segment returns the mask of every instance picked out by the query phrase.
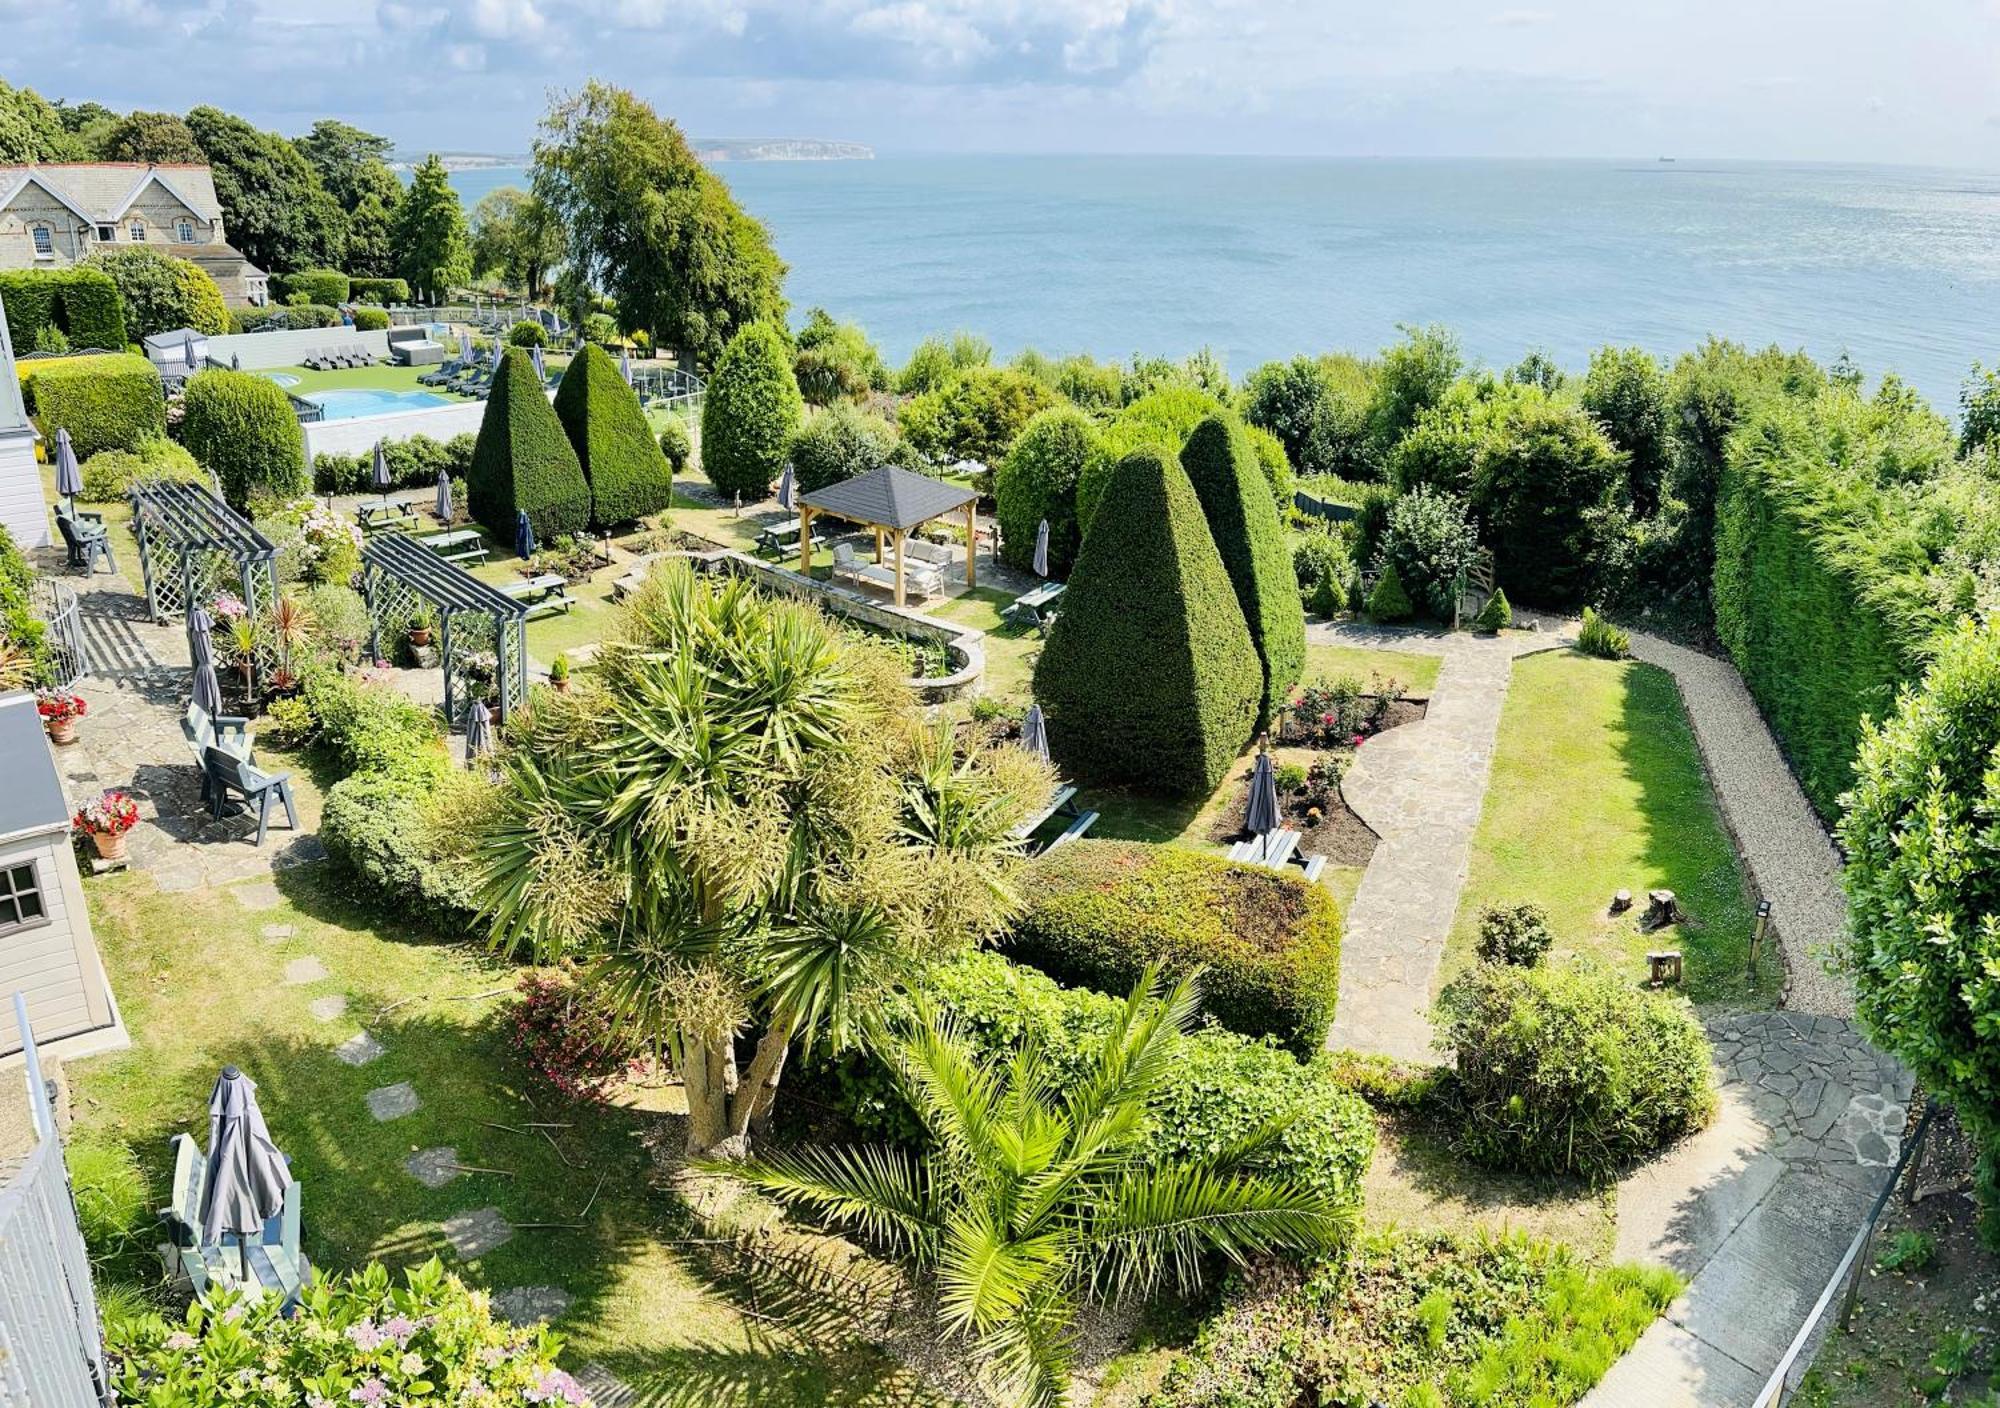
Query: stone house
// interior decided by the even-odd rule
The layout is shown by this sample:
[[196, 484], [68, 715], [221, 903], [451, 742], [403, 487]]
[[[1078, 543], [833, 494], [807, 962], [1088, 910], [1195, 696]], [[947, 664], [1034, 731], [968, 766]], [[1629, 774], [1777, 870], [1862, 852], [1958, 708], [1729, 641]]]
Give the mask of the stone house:
[[97, 251], [141, 243], [195, 263], [213, 278], [229, 306], [260, 306], [268, 302], [268, 276], [228, 244], [209, 166], [130, 163], [63, 164], [0, 165], [0, 269], [57, 268], [81, 261]]

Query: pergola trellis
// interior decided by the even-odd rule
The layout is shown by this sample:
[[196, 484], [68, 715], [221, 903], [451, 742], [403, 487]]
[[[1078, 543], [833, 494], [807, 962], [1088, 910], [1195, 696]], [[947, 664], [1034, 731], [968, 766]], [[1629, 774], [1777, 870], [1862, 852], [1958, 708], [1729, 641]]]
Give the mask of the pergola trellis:
[[371, 617], [371, 654], [380, 660], [382, 627], [399, 628], [413, 617], [419, 603], [427, 603], [438, 614], [439, 656], [444, 678], [444, 711], [452, 728], [465, 726], [458, 707], [459, 683], [468, 654], [491, 647], [495, 660], [495, 679], [500, 721], [525, 702], [527, 686], [526, 605], [439, 555], [415, 537], [394, 533], [376, 536], [363, 549], [363, 586]]
[[129, 492], [150, 614], [156, 623], [184, 616], [191, 605], [206, 605], [223, 590], [238, 594], [252, 619], [260, 618], [277, 598], [276, 547], [253, 525], [200, 484], [159, 479], [134, 486]]

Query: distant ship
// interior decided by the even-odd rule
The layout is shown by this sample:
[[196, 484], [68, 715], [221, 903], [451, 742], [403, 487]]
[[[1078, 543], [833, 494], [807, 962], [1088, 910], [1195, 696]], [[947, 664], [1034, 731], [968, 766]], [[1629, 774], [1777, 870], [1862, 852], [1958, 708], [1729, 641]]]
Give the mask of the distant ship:
[[1661, 163], [1673, 163], [1676, 159], [1670, 156], [1660, 156], [1656, 160]]

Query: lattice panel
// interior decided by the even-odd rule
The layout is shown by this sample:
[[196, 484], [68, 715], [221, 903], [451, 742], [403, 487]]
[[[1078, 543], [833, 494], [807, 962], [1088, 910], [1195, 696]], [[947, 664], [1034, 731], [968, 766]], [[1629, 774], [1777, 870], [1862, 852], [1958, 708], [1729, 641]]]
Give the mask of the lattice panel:
[[385, 656], [393, 649], [397, 638], [425, 600], [407, 584], [385, 573], [370, 568], [370, 587], [368, 595], [371, 615], [371, 624], [377, 636], [377, 654]]
[[528, 655], [525, 640], [525, 623], [518, 621], [505, 622], [500, 631], [500, 650], [504, 666], [505, 690], [503, 697], [503, 716], [526, 701]]

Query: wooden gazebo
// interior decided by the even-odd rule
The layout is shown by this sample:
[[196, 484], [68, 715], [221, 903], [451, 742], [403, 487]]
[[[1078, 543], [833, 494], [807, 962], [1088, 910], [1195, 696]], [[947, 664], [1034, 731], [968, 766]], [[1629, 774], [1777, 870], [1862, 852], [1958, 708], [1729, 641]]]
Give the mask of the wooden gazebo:
[[966, 583], [976, 586], [977, 524], [977, 491], [967, 486], [939, 480], [893, 466], [886, 466], [799, 497], [801, 573], [810, 573], [813, 519], [824, 514], [874, 528], [878, 564], [883, 558], [885, 539], [895, 553], [894, 603], [905, 605], [905, 539], [917, 527], [963, 509], [966, 534]]

